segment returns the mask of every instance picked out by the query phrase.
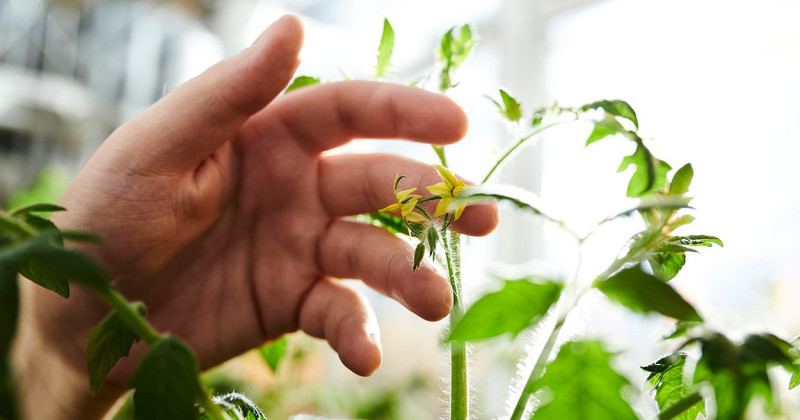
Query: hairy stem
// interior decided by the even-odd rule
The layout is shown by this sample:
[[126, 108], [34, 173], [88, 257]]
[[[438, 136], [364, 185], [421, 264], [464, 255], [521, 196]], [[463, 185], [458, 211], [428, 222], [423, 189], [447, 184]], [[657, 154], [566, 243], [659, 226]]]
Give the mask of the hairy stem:
[[[468, 395], [468, 380], [467, 343], [454, 341], [450, 344], [451, 360], [451, 374], [450, 407], [451, 413], [450, 420], [465, 420], [469, 418]], [[447, 262], [449, 279], [453, 290], [453, 306], [450, 316], [450, 324], [452, 328], [463, 315], [465, 311], [460, 271], [460, 234], [451, 231], [449, 235], [449, 243], [445, 240], [445, 253]]]
[[221, 407], [214, 403], [210, 397], [207, 393], [203, 392], [199, 402], [199, 404], [203, 409], [203, 410], [210, 420], [230, 420], [230, 416], [226, 415], [223, 411]]
[[521, 138], [505, 152], [489, 171], [480, 184], [485, 184], [508, 158], [520, 147], [532, 138], [553, 127], [570, 122], [575, 120], [568, 120], [566, 121], [559, 121], [537, 127], [528, 134]]
[[112, 288], [109, 288], [103, 291], [99, 291], [100, 296], [113, 308], [131, 330], [149, 346], [153, 346], [161, 337], [159, 333], [155, 330], [141, 313], [137, 305], [129, 301], [117, 291]]

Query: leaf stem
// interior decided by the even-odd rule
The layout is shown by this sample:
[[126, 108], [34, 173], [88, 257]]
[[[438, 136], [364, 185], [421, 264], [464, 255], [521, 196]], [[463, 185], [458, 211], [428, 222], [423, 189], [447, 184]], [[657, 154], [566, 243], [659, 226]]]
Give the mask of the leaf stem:
[[162, 336], [155, 330], [141, 313], [138, 305], [129, 301], [117, 291], [110, 287], [105, 290], [98, 292], [103, 299], [115, 310], [124, 321], [126, 325], [134, 331], [138, 337], [142, 339], [148, 346], [153, 346]]
[[[468, 377], [467, 346], [466, 342], [453, 341], [450, 345], [451, 361], [450, 420], [467, 420], [469, 415], [468, 396]], [[455, 325], [465, 312], [465, 307], [461, 282], [460, 268], [460, 234], [450, 231], [449, 238], [449, 245], [445, 240], [445, 254], [447, 262], [448, 274], [453, 291], [453, 306], [450, 316], [450, 326]]]

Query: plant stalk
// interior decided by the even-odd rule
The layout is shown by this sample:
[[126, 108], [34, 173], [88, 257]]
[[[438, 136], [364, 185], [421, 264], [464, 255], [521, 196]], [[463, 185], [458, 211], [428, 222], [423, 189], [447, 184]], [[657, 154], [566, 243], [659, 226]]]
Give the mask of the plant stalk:
[[[450, 345], [451, 359], [450, 420], [465, 420], [469, 418], [467, 344], [463, 342], [453, 341]], [[450, 328], [458, 322], [465, 312], [465, 307], [461, 282], [460, 238], [460, 234], [453, 232], [449, 232], [449, 246], [445, 239], [446, 254], [449, 278], [453, 292], [453, 305], [450, 316]]]
[[154, 329], [140, 312], [136, 304], [130, 302], [117, 291], [110, 287], [105, 290], [98, 292], [103, 299], [113, 308], [131, 330], [149, 346], [153, 346], [161, 337], [159, 333]]
[[203, 409], [206, 415], [212, 420], [230, 420], [230, 416], [227, 415], [223, 412], [221, 407], [214, 403], [207, 393], [203, 392], [199, 402], [199, 404]]
[[661, 411], [658, 416], [658, 420], [669, 420], [678, 416], [693, 406], [701, 402], [703, 398], [699, 391], [696, 390], [680, 400]]

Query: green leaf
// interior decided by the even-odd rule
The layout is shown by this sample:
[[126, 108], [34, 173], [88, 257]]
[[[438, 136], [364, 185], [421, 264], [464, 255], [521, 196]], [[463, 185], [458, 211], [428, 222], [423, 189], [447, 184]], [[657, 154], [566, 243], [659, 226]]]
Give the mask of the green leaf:
[[714, 236], [704, 235], [689, 235], [687, 236], [674, 236], [669, 238], [668, 241], [678, 243], [685, 246], [689, 246], [696, 247], [700, 246], [705, 247], [712, 247], [712, 244], [716, 244], [720, 246], [724, 246], [723, 242], [718, 238]]
[[409, 231], [408, 227], [401, 217], [395, 216], [387, 213], [375, 212], [376, 213], [358, 215], [356, 219], [361, 222], [371, 224], [385, 229], [391, 233], [396, 235], [398, 234], [409, 235]]
[[668, 164], [653, 157], [651, 153], [640, 138], [636, 138], [637, 147], [633, 155], [625, 157], [618, 169], [618, 173], [623, 171], [633, 164], [636, 168], [629, 182], [627, 190], [627, 196], [634, 198], [640, 197], [649, 193], [657, 189], [663, 188], [666, 184], [667, 174], [671, 168]]
[[[130, 329], [116, 311], [112, 311], [102, 322], [89, 333], [86, 355], [86, 361], [90, 382], [90, 389], [93, 395], [97, 391], [106, 376], [121, 358], [128, 356], [133, 345], [138, 339], [134, 331]], [[144, 314], [144, 308], [140, 303], [140, 313]]]
[[675, 218], [673, 221], [668, 224], [670, 230], [674, 230], [679, 227], [687, 225], [692, 223], [695, 219], [695, 217], [691, 215], [685, 214]]
[[796, 367], [796, 368], [791, 377], [789, 388], [790, 390], [793, 389], [799, 385], [800, 385], [800, 368]]
[[676, 210], [683, 209], [692, 209], [687, 199], [683, 198], [676, 199], [671, 197], [669, 198], [650, 199], [648, 200], [644, 199], [636, 206], [604, 219], [597, 224], [600, 225], [619, 218], [630, 216], [634, 214], [650, 211]]
[[133, 399], [134, 391], [130, 391], [127, 395], [123, 404], [114, 416], [112, 420], [135, 420], [134, 413]]
[[50, 230], [53, 231], [58, 230], [55, 224], [48, 219], [31, 214], [25, 214], [25, 222], [29, 225], [35, 228], [37, 231], [42, 232]]
[[484, 202], [494, 200], [510, 203], [518, 208], [542, 217], [566, 229], [566, 224], [562, 221], [543, 211], [539, 203], [539, 198], [528, 192], [514, 188], [497, 187], [490, 189], [483, 187], [479, 189], [477, 188], [463, 190], [461, 194], [453, 201], [453, 206], [458, 205]]
[[610, 366], [611, 354], [605, 350], [599, 341], [578, 341], [565, 344], [554, 361], [550, 364], [542, 377], [533, 383], [530, 390], [534, 392], [540, 392], [539, 397], [541, 404], [534, 414], [534, 418], [538, 420], [559, 419], [613, 419], [617, 420], [637, 419], [636, 414], [622, 397], [622, 390], [630, 385], [626, 378], [614, 371]]
[[466, 59], [470, 54], [476, 43], [473, 37], [472, 31], [469, 25], [464, 25], [457, 32], [455, 27], [451, 29], [443, 35], [438, 52], [438, 56], [441, 63], [440, 80], [440, 91], [443, 92], [455, 86], [452, 80], [455, 71]]
[[[694, 387], [689, 377], [684, 373], [686, 357], [686, 353], [676, 352], [661, 359], [654, 364], [643, 368], [643, 369], [652, 373], [648, 378], [651, 385], [655, 387], [656, 392], [654, 397], [660, 410], [664, 410], [685, 399], [694, 391]], [[699, 414], [705, 415], [705, 402], [700, 398], [696, 403], [690, 406], [683, 412], [672, 419], [681, 420], [695, 420]], [[655, 368], [659, 370], [650, 369]]]
[[669, 187], [668, 195], [682, 195], [688, 192], [693, 176], [693, 169], [690, 163], [680, 167], [673, 177]]
[[691, 321], [702, 321], [701, 317], [691, 305], [687, 302], [670, 286], [652, 275], [644, 272], [639, 265], [619, 271], [605, 281], [595, 281], [595, 286], [613, 301], [619, 303], [635, 312], [644, 313], [657, 313], [677, 319]]
[[70, 290], [67, 278], [59, 270], [53, 270], [49, 263], [42, 259], [40, 251], [35, 254], [31, 253], [23, 257], [18, 267], [20, 273], [28, 279], [41, 286], [56, 293], [65, 298], [70, 297]]
[[15, 216], [24, 215], [29, 213], [40, 212], [48, 212], [46, 213], [66, 211], [66, 209], [60, 206], [54, 204], [40, 203], [38, 204], [33, 204], [25, 206], [12, 210], [10, 213]]
[[386, 75], [391, 64], [391, 58], [394, 46], [395, 38], [395, 33], [388, 19], [384, 19], [383, 31], [378, 50], [377, 62], [375, 70], [375, 76], [378, 78], [382, 77]]
[[547, 113], [548, 112], [548, 108], [541, 108], [534, 111], [531, 122], [531, 126], [534, 127], [540, 125]]
[[545, 281], [534, 283], [527, 279], [507, 280], [501, 290], [485, 295], [473, 304], [464, 315], [452, 328], [447, 341], [473, 341], [484, 340], [508, 333], [515, 336], [525, 329], [533, 325], [541, 319], [558, 299], [562, 290], [562, 285], [552, 281]]
[[277, 373], [278, 368], [285, 357], [287, 350], [288, 340], [285, 336], [279, 339], [264, 345], [259, 348], [259, 353], [267, 365], [273, 373]]
[[675, 277], [685, 264], [686, 260], [685, 253], [655, 253], [647, 260], [654, 274], [663, 281], [669, 281]]
[[767, 370], [767, 362], [763, 360], [752, 360], [747, 354], [742, 352], [743, 348], [735, 344], [722, 334], [714, 334], [700, 339], [702, 354], [697, 366], [694, 377], [695, 384], [706, 380], [713, 386], [717, 410], [717, 419], [738, 419], [742, 417], [752, 398], [758, 396], [763, 398], [769, 409], [773, 404], [773, 394]]
[[489, 97], [489, 98], [495, 105], [502, 116], [512, 122], [518, 122], [522, 116], [521, 105], [515, 98], [502, 89], [500, 89], [499, 92], [501, 97], [502, 103], [499, 102], [493, 98]]
[[593, 130], [586, 142], [585, 146], [586, 146], [610, 136], [620, 133], [623, 133], [627, 130], [615, 119], [611, 118], [608, 118], [595, 122]]
[[199, 371], [197, 360], [189, 347], [179, 339], [172, 337], [166, 337], [159, 340], [142, 358], [131, 380], [131, 386], [136, 390], [133, 397], [134, 401], [135, 418], [145, 420], [194, 420], [196, 412], [194, 405], [203, 392], [198, 379]]
[[[63, 286], [62, 280], [68, 280], [88, 287], [96, 291], [106, 291], [110, 286], [110, 281], [102, 268], [91, 258], [79, 252], [50, 244], [46, 246], [37, 247], [28, 254], [28, 261], [30, 270], [26, 273], [20, 268], [21, 273], [30, 279], [44, 286], [40, 281], [47, 280], [54, 280], [59, 287]], [[29, 273], [37, 278], [28, 277]], [[67, 286], [66, 291], [68, 296], [69, 290]], [[37, 261], [31, 263], [32, 259]]]
[[320, 83], [320, 79], [315, 77], [301, 75], [295, 78], [289, 85], [285, 90], [285, 94], [295, 90], [299, 89], [303, 87], [314, 85]]
[[602, 108], [607, 113], [616, 116], [628, 119], [633, 123], [637, 130], [639, 129], [638, 120], [635, 112], [627, 102], [620, 100], [601, 100], [581, 107], [582, 112], [592, 109]]
[[17, 276], [16, 266], [5, 263], [0, 259], [0, 419], [14, 420], [16, 411], [16, 398], [10, 365], [10, 353], [12, 341], [16, 333], [19, 307]]
[[247, 420], [268, 420], [258, 406], [248, 398], [240, 393], [233, 392], [220, 396], [214, 396], [213, 401], [218, 404], [222, 402], [230, 404]]

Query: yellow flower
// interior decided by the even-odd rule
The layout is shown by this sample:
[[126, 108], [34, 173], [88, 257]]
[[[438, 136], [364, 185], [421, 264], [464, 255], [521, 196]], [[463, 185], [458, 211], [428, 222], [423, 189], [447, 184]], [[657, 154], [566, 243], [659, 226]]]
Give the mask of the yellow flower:
[[405, 220], [412, 222], [423, 223], [427, 221], [426, 217], [421, 214], [414, 212], [415, 207], [421, 197], [421, 195], [410, 194], [417, 190], [416, 188], [412, 188], [400, 191], [396, 191], [400, 180], [404, 177], [397, 176], [394, 183], [394, 189], [396, 202], [380, 210], [382, 212], [387, 212], [400, 213]]
[[[438, 217], [449, 212], [454, 201], [467, 187], [465, 183], [457, 178], [447, 169], [439, 165], [434, 166], [443, 182], [427, 187], [427, 190], [433, 194], [439, 196], [440, 200], [437, 206], [434, 217]], [[456, 220], [460, 217], [466, 206], [466, 204], [455, 206], [454, 213], [454, 219]]]

